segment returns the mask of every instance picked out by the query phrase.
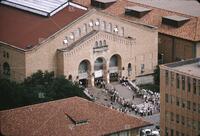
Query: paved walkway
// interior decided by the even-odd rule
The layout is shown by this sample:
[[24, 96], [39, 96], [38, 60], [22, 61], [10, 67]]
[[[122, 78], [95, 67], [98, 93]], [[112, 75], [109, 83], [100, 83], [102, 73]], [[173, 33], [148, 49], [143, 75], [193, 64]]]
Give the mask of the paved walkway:
[[[88, 88], [89, 93], [93, 95], [95, 98], [95, 102], [103, 105], [109, 107], [111, 106], [117, 109], [122, 108], [122, 105], [119, 104], [110, 100], [110, 94], [107, 93], [105, 89], [101, 89], [94, 87], [90, 88]], [[116, 89], [120, 96], [125, 98], [126, 99], [132, 100], [132, 98], [134, 94], [134, 92], [127, 87], [123, 86], [120, 84], [116, 82], [114, 83], [108, 84]], [[145, 116], [144, 118], [148, 120], [156, 125], [158, 125], [160, 121], [160, 114], [158, 113], [159, 114], [154, 114], [150, 116]], [[137, 104], [136, 105], [144, 103], [144, 99], [136, 97], [135, 97], [133, 101], [133, 104]], [[137, 116], [142, 117], [134, 114], [134, 112], [130, 112], [127, 114], [130, 114], [134, 116]]]
[[[111, 85], [115, 87], [115, 88], [118, 92], [120, 96], [124, 97], [126, 99], [132, 100], [133, 96], [133, 95], [136, 96], [136, 94], [131, 90], [128, 89], [130, 88], [120, 85], [122, 84], [116, 83], [111, 83]], [[135, 105], [140, 104], [144, 102], [144, 100], [140, 98], [137, 98], [135, 97], [133, 103], [133, 104], [137, 104]]]

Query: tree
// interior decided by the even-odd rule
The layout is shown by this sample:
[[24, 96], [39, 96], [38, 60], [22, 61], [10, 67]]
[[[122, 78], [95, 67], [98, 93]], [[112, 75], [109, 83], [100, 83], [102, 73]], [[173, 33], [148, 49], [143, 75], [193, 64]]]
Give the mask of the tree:
[[154, 80], [155, 84], [160, 85], [160, 69], [158, 65], [154, 71], [155, 75], [154, 73]]
[[87, 98], [83, 92], [83, 89], [71, 82], [72, 81], [67, 80], [65, 76], [54, 77], [54, 73], [52, 72], [47, 72], [49, 71], [42, 72], [40, 69], [39, 71], [33, 74], [25, 79], [24, 82], [20, 83], [13, 82], [7, 79], [0, 79], [0, 110], [4, 109], [13, 108], [21, 106], [39, 103], [54, 100], [70, 97], [74, 96], [78, 96], [82, 97]]

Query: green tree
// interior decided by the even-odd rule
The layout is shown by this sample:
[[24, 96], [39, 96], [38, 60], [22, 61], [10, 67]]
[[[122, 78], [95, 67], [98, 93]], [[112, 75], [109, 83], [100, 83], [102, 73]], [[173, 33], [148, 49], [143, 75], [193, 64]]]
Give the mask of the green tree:
[[7, 79], [0, 79], [0, 110], [4, 109], [13, 108], [21, 106], [39, 103], [54, 100], [70, 97], [74, 96], [78, 96], [82, 97], [87, 98], [83, 92], [83, 88], [81, 88], [77, 85], [68, 80], [67, 80], [65, 76], [54, 77], [54, 73], [52, 72], [47, 72], [49, 71], [42, 72], [40, 69], [39, 71], [33, 74], [25, 79], [24, 82], [20, 83], [13, 82]]

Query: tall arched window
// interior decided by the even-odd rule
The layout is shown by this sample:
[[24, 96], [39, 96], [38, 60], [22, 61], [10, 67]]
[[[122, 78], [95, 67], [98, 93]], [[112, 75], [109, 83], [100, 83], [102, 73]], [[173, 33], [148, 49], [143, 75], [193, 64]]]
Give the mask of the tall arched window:
[[101, 30], [105, 30], [106, 28], [106, 22], [104, 20], [101, 24]]
[[81, 28], [78, 28], [77, 33], [77, 37], [80, 37], [81, 35]]
[[116, 25], [115, 27], [114, 25], [113, 32], [117, 34], [119, 30], [118, 31], [118, 26]]
[[103, 40], [103, 46], [106, 46], [106, 40]]
[[93, 28], [94, 24], [94, 21], [92, 20], [90, 20], [89, 24], [90, 25], [88, 26]]
[[121, 27], [120, 34], [122, 36], [124, 36], [124, 27]]
[[131, 76], [132, 67], [130, 62], [128, 65], [128, 76]]
[[95, 47], [98, 47], [98, 42], [96, 40], [95, 45]]
[[102, 41], [100, 41], [99, 44], [100, 48], [103, 44]]
[[70, 35], [70, 37], [69, 37], [71, 41], [74, 41], [75, 40], [75, 36], [73, 31]]
[[113, 24], [109, 23], [107, 29], [108, 32], [112, 32], [112, 25]]
[[72, 80], [72, 76], [71, 73], [68, 77], [68, 80]]
[[10, 67], [8, 63], [6, 61], [3, 65], [3, 74], [7, 76], [10, 76]]
[[84, 32], [87, 33], [87, 24], [84, 24]]
[[99, 29], [100, 25], [100, 19], [97, 19], [95, 23], [96, 29]]

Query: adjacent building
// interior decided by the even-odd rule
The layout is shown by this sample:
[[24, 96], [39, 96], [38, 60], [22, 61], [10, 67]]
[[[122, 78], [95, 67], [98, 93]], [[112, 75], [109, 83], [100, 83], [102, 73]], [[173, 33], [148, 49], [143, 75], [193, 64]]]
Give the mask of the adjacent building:
[[159, 63], [167, 63], [187, 59], [194, 58], [200, 56], [200, 5], [198, 1], [194, 0], [134, 0], [112, 0], [113, 4], [109, 5], [107, 0], [72, 0], [75, 2], [80, 3], [88, 7], [94, 7], [106, 13], [117, 16], [124, 19], [131, 21], [135, 21], [146, 24], [158, 27], [158, 53]]
[[160, 116], [161, 134], [163, 136], [200, 136], [200, 100], [199, 102], [200, 96], [200, 58], [196, 58], [190, 60], [182, 61], [174, 63], [163, 65], [160, 66], [161, 71], [160, 72], [160, 87], [161, 101], [160, 99], [161, 107], [161, 118]]
[[1, 135], [6, 136], [54, 136], [115, 136], [121, 135], [125, 136], [135, 136], [139, 135], [139, 130], [144, 127], [151, 125], [150, 123], [145, 121], [141, 118], [130, 116], [124, 113], [103, 106], [79, 97], [70, 98], [39, 104], [27, 106], [19, 108], [2, 111], [0, 113], [0, 131]]
[[[70, 1], [62, 0], [58, 2], [52, 0], [37, 2], [39, 1], [29, 1], [21, 0], [17, 1], [9, 0], [2, 0], [0, 6], [0, 57], [0, 75], [17, 81], [23, 81], [24, 78], [39, 70], [54, 71], [55, 75], [64, 75], [71, 80], [78, 80], [87, 85], [94, 85], [95, 80], [103, 80], [109, 83], [111, 81], [116, 80], [122, 76], [127, 77], [131, 80], [135, 80], [139, 77], [152, 74], [157, 65], [158, 43], [158, 33], [156, 27], [126, 20], [103, 12], [98, 10], [88, 8], [76, 3]], [[108, 1], [110, 5], [114, 4], [113, 1]]]

